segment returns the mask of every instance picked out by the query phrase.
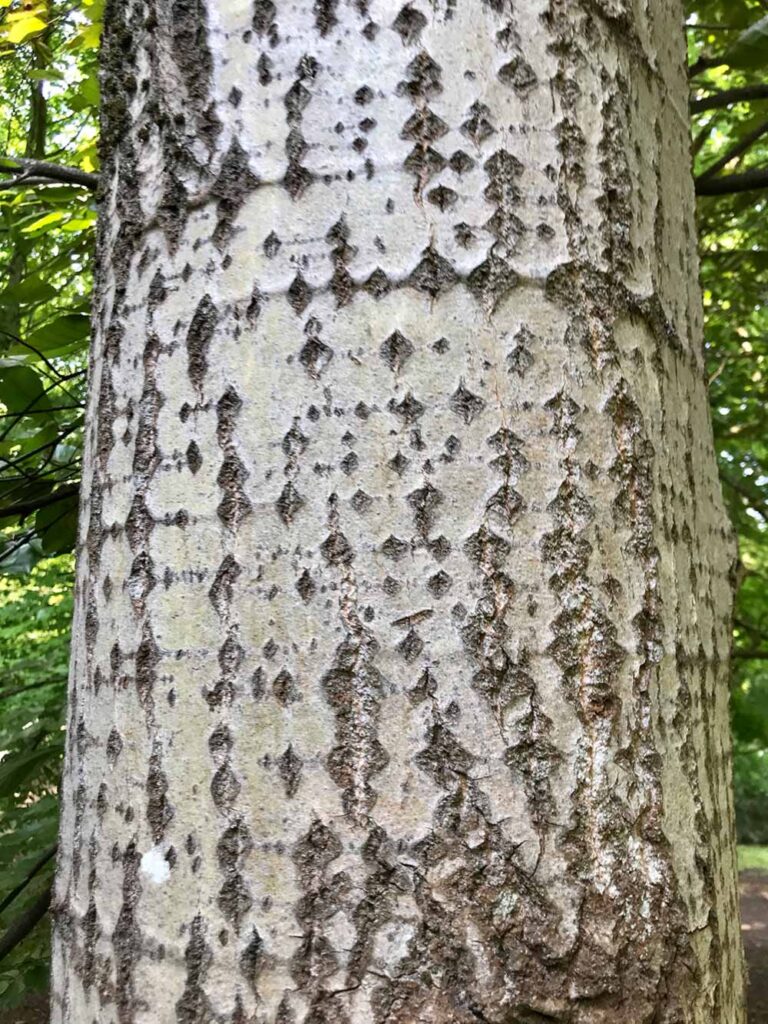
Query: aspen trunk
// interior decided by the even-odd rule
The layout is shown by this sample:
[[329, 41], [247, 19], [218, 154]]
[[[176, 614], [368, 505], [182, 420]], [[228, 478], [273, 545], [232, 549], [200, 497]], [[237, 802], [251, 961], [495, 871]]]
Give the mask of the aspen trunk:
[[733, 1024], [743, 1020], [727, 703], [732, 540], [721, 503], [707, 408], [689, 154], [681, 4], [673, 0], [412, 0], [111, 0], [104, 47], [104, 176], [88, 442], [55, 921], [53, 1021], [58, 1024]]

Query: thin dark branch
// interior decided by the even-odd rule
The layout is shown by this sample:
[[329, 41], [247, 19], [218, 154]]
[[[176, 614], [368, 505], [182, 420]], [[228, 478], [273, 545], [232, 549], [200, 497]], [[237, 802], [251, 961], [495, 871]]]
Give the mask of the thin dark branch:
[[731, 652], [733, 658], [748, 660], [768, 660], [768, 650], [752, 649], [735, 649]]
[[21, 502], [4, 507], [0, 504], [0, 519], [15, 516], [23, 517], [42, 508], [55, 504], [60, 501], [78, 494], [80, 485], [73, 484], [61, 488], [57, 491], [43, 498]]
[[0, 939], [0, 962], [17, 947], [32, 931], [49, 909], [52, 893], [52, 885], [50, 885], [38, 897], [30, 907], [13, 922]]
[[721, 177], [703, 180], [697, 177], [695, 184], [696, 194], [702, 196], [712, 196], [741, 193], [747, 191], [760, 190], [768, 188], [768, 167], [763, 168], [757, 168], [737, 174], [732, 174]]
[[720, 91], [697, 99], [691, 99], [689, 107], [690, 113], [699, 113], [706, 110], [723, 108], [739, 102], [761, 99], [768, 99], [768, 82]]
[[18, 884], [0, 903], [0, 913], [2, 913], [26, 888], [32, 880], [53, 857], [57, 851], [57, 844], [55, 844], [43, 854], [34, 865], [23, 881]]
[[692, 78], [711, 68], [719, 66], [725, 63], [722, 56], [712, 56], [710, 57], [701, 57], [688, 68], [688, 77]]
[[768, 132], [768, 119], [757, 126], [740, 139], [724, 154], [710, 165], [698, 178], [699, 183], [712, 178], [722, 170], [733, 160], [748, 150], [750, 146]]
[[688, 30], [724, 31], [734, 31], [743, 32], [743, 26], [715, 24], [686, 23], [684, 27]]
[[15, 172], [21, 167], [21, 174], [14, 174], [15, 183], [22, 183], [23, 179], [40, 178], [49, 181], [57, 182], [85, 187], [93, 190], [97, 190], [99, 179], [98, 175], [74, 168], [45, 161], [16, 157], [0, 157], [0, 173], [8, 173]]

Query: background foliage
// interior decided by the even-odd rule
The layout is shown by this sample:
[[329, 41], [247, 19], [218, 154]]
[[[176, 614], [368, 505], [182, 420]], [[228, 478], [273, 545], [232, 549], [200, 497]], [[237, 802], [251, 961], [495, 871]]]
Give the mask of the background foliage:
[[[29, 989], [46, 985], [48, 933], [43, 917], [53, 869], [57, 819], [56, 786], [60, 765], [71, 608], [72, 560], [79, 480], [97, 178], [98, 43], [104, 0], [0, 0], [0, 1008], [16, 1004]], [[738, 598], [734, 635], [733, 708], [738, 828], [742, 841], [768, 843], [768, 391], [768, 226], [768, 0], [689, 0], [687, 13], [693, 150], [699, 205], [702, 280], [706, 315], [706, 350], [715, 433], [725, 498], [740, 539], [744, 578]]]

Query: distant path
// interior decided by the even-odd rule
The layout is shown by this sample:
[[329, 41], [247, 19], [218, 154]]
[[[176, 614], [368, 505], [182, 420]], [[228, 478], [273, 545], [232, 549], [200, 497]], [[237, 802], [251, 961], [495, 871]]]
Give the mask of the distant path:
[[[741, 872], [742, 931], [750, 976], [748, 1001], [749, 1007], [748, 1024], [768, 1024], [768, 872], [755, 870]], [[37, 996], [32, 998], [23, 1006], [13, 1011], [0, 1012], [0, 1024], [48, 1024], [47, 997]]]
[[741, 873], [742, 931], [749, 970], [749, 1024], [768, 1024], [768, 872], [753, 870], [748, 870]]

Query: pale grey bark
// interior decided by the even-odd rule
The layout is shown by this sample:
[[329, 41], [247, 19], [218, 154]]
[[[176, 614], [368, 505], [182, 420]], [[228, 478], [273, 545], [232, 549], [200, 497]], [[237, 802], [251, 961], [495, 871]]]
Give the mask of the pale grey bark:
[[391, 0], [113, 0], [106, 14], [103, 199], [90, 422], [55, 920], [54, 1024], [369, 1024], [543, 1024], [736, 1024], [744, 1019], [729, 770], [727, 682], [732, 544], [718, 490], [702, 360], [680, 3], [636, 0], [417, 0], [404, 6]]

